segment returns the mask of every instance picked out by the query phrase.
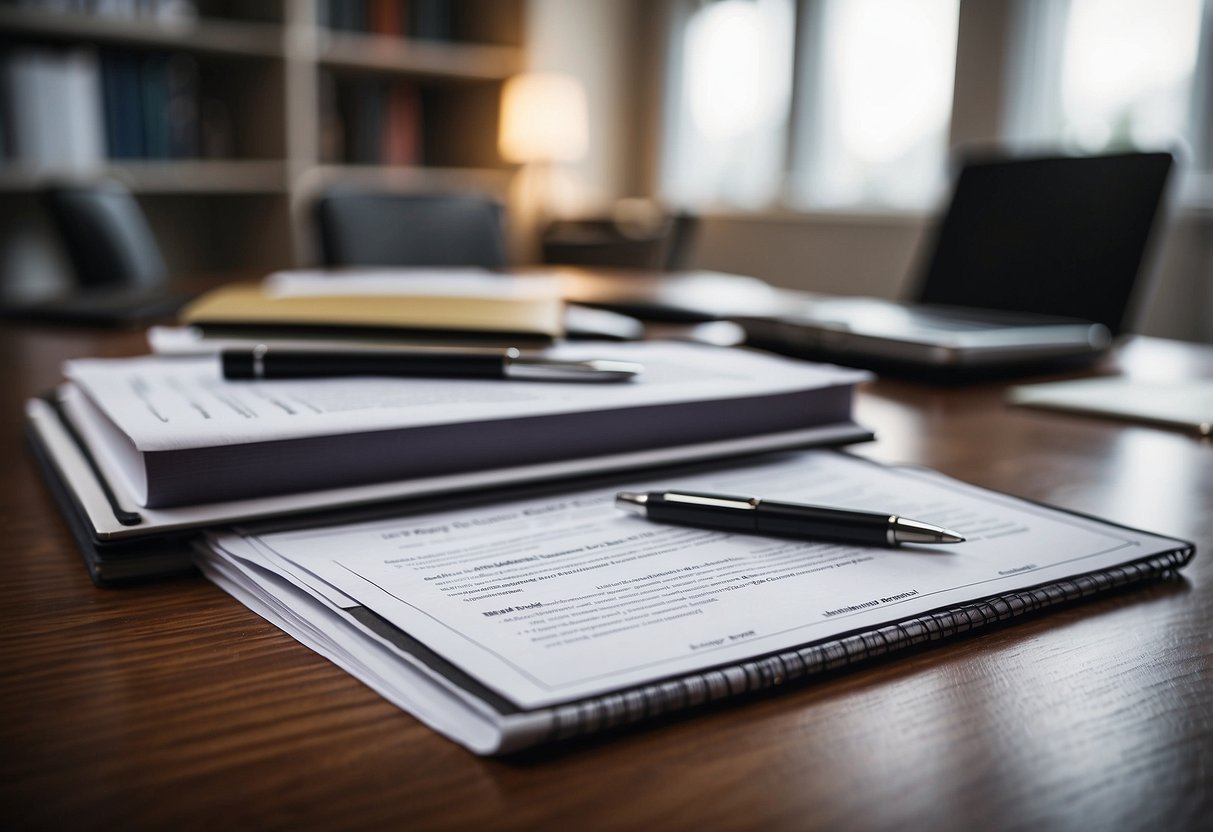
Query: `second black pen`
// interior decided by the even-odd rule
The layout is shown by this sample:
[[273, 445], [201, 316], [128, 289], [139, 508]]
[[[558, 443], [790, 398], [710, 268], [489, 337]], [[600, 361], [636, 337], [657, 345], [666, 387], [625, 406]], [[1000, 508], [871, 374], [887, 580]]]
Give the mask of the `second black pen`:
[[224, 378], [231, 380], [308, 379], [358, 376], [450, 378], [455, 379], [509, 379], [513, 380], [610, 382], [630, 380], [642, 371], [641, 365], [631, 362], [602, 359], [568, 360], [524, 356], [515, 348], [500, 350], [405, 350], [399, 349], [367, 350], [357, 349], [325, 351], [302, 349], [280, 349], [261, 345], [252, 349], [225, 350], [220, 354]]

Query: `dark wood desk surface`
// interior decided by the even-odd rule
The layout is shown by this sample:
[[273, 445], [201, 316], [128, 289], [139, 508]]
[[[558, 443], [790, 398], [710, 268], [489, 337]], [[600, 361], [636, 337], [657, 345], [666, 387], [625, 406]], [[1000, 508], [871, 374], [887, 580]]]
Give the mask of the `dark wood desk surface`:
[[[0, 499], [2, 561], [0, 659], [0, 825], [6, 828], [285, 827], [318, 828], [747, 828], [937, 830], [962, 829], [1209, 829], [1213, 813], [1213, 444], [1176, 431], [1005, 406], [1000, 384], [947, 389], [880, 380], [861, 391], [858, 416], [881, 436], [861, 451], [881, 460], [923, 463], [972, 482], [1197, 541], [1198, 555], [1183, 579], [1065, 609], [815, 684], [601, 740], [505, 761], [478, 758], [447, 742], [198, 577], [118, 591], [94, 589], [21, 441], [23, 399], [57, 381], [61, 359], [141, 351], [141, 337], [10, 325], [0, 330], [0, 416], [6, 469]], [[1140, 339], [1121, 353], [1118, 365], [1132, 374], [1213, 377], [1213, 349]]]

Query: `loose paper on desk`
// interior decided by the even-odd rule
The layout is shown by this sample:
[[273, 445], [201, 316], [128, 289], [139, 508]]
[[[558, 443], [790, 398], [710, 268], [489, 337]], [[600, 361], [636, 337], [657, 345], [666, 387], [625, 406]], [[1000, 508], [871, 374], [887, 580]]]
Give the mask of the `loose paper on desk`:
[[373, 297], [418, 296], [490, 298], [560, 297], [561, 281], [554, 275], [532, 274], [503, 274], [475, 268], [351, 268], [336, 270], [292, 270], [275, 272], [264, 278], [263, 289], [270, 297], [330, 297], [336, 295]]
[[1213, 380], [1197, 379], [1180, 382], [1154, 382], [1118, 377], [1096, 378], [1018, 386], [1010, 391], [1010, 401], [1019, 405], [1136, 420], [1192, 430], [1204, 436], [1213, 435]]
[[363, 604], [523, 708], [538, 707], [753, 657], [944, 607], [1082, 574], [1174, 548], [1175, 542], [994, 494], [918, 469], [890, 469], [834, 452], [792, 454], [777, 461], [617, 486], [639, 491], [676, 487], [898, 513], [959, 530], [967, 542], [949, 546], [885, 549], [748, 536], [652, 523], [614, 508], [614, 487], [370, 523], [217, 539], [217, 549], [234, 553], [250, 542], [335, 604]]

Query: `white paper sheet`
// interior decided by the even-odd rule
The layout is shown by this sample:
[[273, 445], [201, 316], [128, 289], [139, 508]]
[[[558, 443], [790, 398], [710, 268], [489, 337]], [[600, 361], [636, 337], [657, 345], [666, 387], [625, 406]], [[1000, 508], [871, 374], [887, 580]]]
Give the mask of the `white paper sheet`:
[[1213, 380], [1192, 380], [1180, 382], [1152, 382], [1119, 377], [1095, 378], [1027, 385], [1012, 388], [1009, 395], [1011, 402], [1021, 405], [1136, 420], [1190, 429], [1204, 436], [1213, 435]]
[[889, 512], [954, 528], [969, 539], [960, 545], [887, 549], [773, 539], [662, 525], [617, 511], [613, 504], [616, 487], [449, 512], [346, 526], [252, 535], [254, 545], [298, 567], [292, 573], [316, 587], [329, 586], [381, 615], [516, 704], [528, 708], [572, 700], [658, 678], [734, 662], [936, 609], [1082, 574], [1173, 548], [1174, 541], [1126, 530], [977, 489], [928, 472], [885, 468], [828, 451], [794, 455], [770, 464], [619, 486], [630, 491], [680, 487]]
[[267, 276], [263, 283], [264, 290], [273, 297], [323, 297], [336, 296], [513, 298], [524, 297], [560, 297], [561, 283], [556, 275], [503, 274], [476, 268], [432, 268], [351, 268], [336, 270], [293, 270], [276, 272]]

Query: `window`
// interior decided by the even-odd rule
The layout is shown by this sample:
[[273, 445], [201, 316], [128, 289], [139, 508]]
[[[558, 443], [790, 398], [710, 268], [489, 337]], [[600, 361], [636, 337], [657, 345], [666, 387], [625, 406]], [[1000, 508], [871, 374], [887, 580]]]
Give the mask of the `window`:
[[1017, 47], [1021, 66], [1029, 61], [1050, 71], [1030, 71], [1026, 66], [1017, 75], [1019, 86], [1011, 94], [1020, 101], [1011, 103], [1010, 132], [1014, 138], [1036, 144], [1057, 144], [1080, 153], [1132, 149], [1151, 149], [1187, 145], [1191, 157], [1197, 135], [1194, 104], [1201, 91], [1195, 85], [1205, 1], [1197, 0], [1050, 0], [1046, 12], [1041, 0], [1036, 0], [1036, 10], [1027, 3], [1021, 40]]
[[[936, 204], [945, 187], [949, 140], [999, 140], [1011, 146], [1087, 152], [1187, 146], [1186, 161], [1213, 172], [1213, 0], [1010, 0], [1004, 5], [962, 0], [668, 0], [676, 12], [662, 160], [662, 196], [693, 208], [763, 209], [778, 206], [806, 209], [924, 208]], [[957, 103], [973, 118], [951, 120], [956, 73], [966, 72], [966, 99]], [[958, 44], [967, 64], [957, 68]]]
[[722, 0], [698, 8], [686, 19], [680, 50], [673, 59], [676, 91], [663, 168], [663, 190], [673, 201], [695, 206], [724, 205], [760, 208], [770, 203], [780, 190], [783, 174], [792, 78], [793, 0]]
[[815, 69], [800, 90], [803, 102], [792, 199], [796, 204], [811, 207], [869, 205], [920, 206], [934, 199], [943, 183], [951, 108], [959, 0], [820, 0], [815, 16], [806, 22], [802, 48], [816, 53]]
[[1201, 11], [1201, 0], [1151, 0], [1148, 15], [1135, 0], [1072, 0], [1064, 47], [1061, 88], [1064, 137], [1084, 150], [1097, 151], [1112, 146], [1155, 146], [1184, 135], [1196, 59]]
[[946, 154], [959, 0], [720, 0], [689, 7], [674, 49], [673, 105], [667, 125], [662, 183], [666, 198], [688, 205], [760, 208], [782, 201], [804, 208], [864, 205], [920, 206], [932, 199], [941, 184]]

